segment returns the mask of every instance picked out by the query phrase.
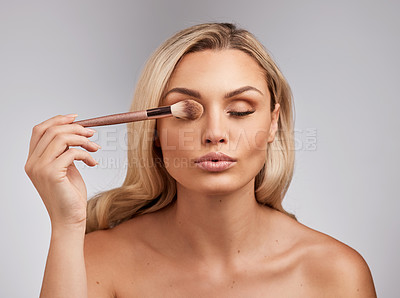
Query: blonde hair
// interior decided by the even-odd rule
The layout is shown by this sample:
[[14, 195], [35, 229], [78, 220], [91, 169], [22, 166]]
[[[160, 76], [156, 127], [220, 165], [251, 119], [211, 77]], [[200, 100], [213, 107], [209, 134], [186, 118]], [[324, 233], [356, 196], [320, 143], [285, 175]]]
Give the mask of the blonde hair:
[[[158, 106], [171, 76], [176, 66], [183, 56], [189, 53], [208, 50], [238, 49], [248, 54], [255, 59], [264, 70], [271, 97], [271, 112], [276, 103], [280, 103], [280, 114], [277, 133], [273, 142], [269, 144], [266, 154], [266, 160], [263, 168], [257, 175], [255, 181], [255, 195], [258, 202], [280, 211], [295, 219], [294, 215], [290, 214], [283, 209], [282, 202], [292, 179], [294, 164], [293, 114], [292, 110], [293, 106], [290, 88], [282, 74], [265, 49], [252, 34], [245, 30], [236, 28], [234, 24], [222, 23], [207, 23], [193, 26], [177, 33], [160, 46], [149, 59], [138, 82], [130, 110], [142, 110]], [[157, 211], [169, 205], [176, 200], [176, 183], [166, 170], [163, 164], [161, 152], [154, 144], [156, 121], [142, 121], [128, 124], [128, 165], [126, 177], [122, 186], [98, 194], [88, 201], [86, 233], [101, 229], [107, 229], [115, 226], [138, 215]]]

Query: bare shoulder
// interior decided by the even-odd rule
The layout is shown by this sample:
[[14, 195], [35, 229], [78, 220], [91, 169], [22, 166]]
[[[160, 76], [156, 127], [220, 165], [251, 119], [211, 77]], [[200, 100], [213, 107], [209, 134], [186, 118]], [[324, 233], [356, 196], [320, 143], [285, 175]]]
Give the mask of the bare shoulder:
[[[134, 257], [135, 251], [142, 251], [143, 239], [141, 239], [145, 217], [138, 217], [125, 222], [111, 229], [105, 230], [100, 230], [89, 233], [85, 236], [84, 252], [87, 277], [88, 293], [88, 297], [116, 297], [117, 293], [118, 283], [121, 278], [121, 273], [126, 264], [130, 262]], [[131, 249], [135, 246], [135, 250]]]
[[369, 267], [363, 257], [354, 249], [330, 236], [307, 227], [299, 223], [292, 223], [297, 227], [299, 236], [298, 241], [300, 248], [301, 253], [300, 271], [307, 282], [316, 292], [317, 296], [323, 296], [330, 292], [335, 297], [376, 297], [376, 294], [372, 277]]
[[101, 230], [99, 231], [91, 232], [85, 236], [84, 252], [88, 290], [88, 297], [115, 297], [114, 288], [111, 277], [115, 274], [113, 271], [113, 258], [114, 252], [113, 243], [114, 237], [113, 232], [106, 230]]

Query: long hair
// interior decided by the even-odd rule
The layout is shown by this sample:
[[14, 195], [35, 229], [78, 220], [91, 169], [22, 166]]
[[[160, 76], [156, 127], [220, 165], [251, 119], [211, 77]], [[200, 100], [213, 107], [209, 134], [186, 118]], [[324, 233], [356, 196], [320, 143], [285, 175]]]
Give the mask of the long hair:
[[[207, 50], [238, 49], [253, 57], [263, 69], [271, 96], [271, 113], [276, 103], [280, 103], [280, 115], [275, 140], [267, 146], [265, 164], [255, 179], [255, 195], [257, 202], [282, 212], [294, 218], [295, 216], [285, 211], [282, 206], [282, 202], [292, 179], [294, 166], [293, 109], [292, 97], [289, 85], [275, 63], [262, 45], [252, 34], [229, 23], [207, 23], [193, 26], [177, 33], [160, 46], [148, 60], [137, 84], [130, 110], [137, 111], [159, 106], [169, 80], [177, 64], [185, 54]], [[154, 212], [171, 204], [176, 200], [176, 182], [165, 169], [160, 151], [154, 144], [156, 121], [130, 122], [127, 127], [128, 137], [128, 164], [126, 178], [121, 186], [98, 194], [88, 201], [86, 233], [102, 229], [107, 229], [115, 226], [138, 215]]]

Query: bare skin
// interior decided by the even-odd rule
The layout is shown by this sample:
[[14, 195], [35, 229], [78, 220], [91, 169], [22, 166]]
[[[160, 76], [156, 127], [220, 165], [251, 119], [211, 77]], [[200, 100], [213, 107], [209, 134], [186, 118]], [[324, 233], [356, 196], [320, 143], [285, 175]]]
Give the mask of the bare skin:
[[[99, 294], [104, 291], [118, 297], [252, 297], [375, 297], [373, 282], [367, 264], [356, 251], [328, 236], [310, 229], [279, 212], [257, 204], [254, 193], [254, 177], [264, 162], [264, 147], [274, 141], [279, 113], [279, 105], [270, 113], [270, 97], [267, 85], [258, 64], [244, 53], [236, 50], [206, 51], [187, 55], [178, 65], [170, 81], [168, 89], [183, 88], [197, 91], [201, 95], [195, 97], [205, 108], [204, 116], [197, 121], [184, 123], [174, 118], [159, 120], [157, 124], [164, 159], [169, 161], [168, 172], [177, 180], [177, 202], [167, 209], [133, 219], [111, 230], [92, 233], [86, 236], [86, 256], [89, 292]], [[232, 168], [217, 174], [201, 170], [194, 166], [176, 167], [207, 152], [220, 150], [236, 158], [237, 162]], [[164, 100], [165, 105], [187, 98], [187, 94], [172, 91]], [[250, 90], [227, 99], [224, 95], [243, 86], [252, 86], [261, 92]], [[242, 118], [232, 117], [226, 112], [253, 110], [257, 112]], [[248, 143], [243, 141], [240, 131], [245, 131]], [[180, 130], [185, 130], [185, 145], [181, 141], [183, 135]], [[265, 131], [269, 133], [260, 136], [256, 131]]]
[[191, 296], [200, 297], [376, 297], [373, 281], [367, 265], [363, 259], [355, 250], [328, 236], [308, 228], [284, 215], [267, 207], [260, 207], [261, 219], [266, 224], [260, 237], [261, 246], [245, 250], [241, 246], [235, 247], [235, 254], [221, 258], [210, 253], [202, 256], [193, 253], [193, 246], [171, 229], [171, 215], [174, 211], [173, 207], [166, 210], [138, 217], [122, 224], [112, 230], [95, 232], [87, 235], [85, 241], [85, 258], [87, 263], [88, 283], [89, 292], [94, 297], [187, 297]]
[[[73, 164], [73, 160], [80, 160], [91, 166], [97, 164], [87, 151], [93, 152], [100, 149], [88, 139], [94, 132], [72, 123], [75, 117], [57, 116], [38, 125], [33, 130], [29, 154], [25, 169], [38, 191], [49, 213], [52, 226], [52, 238], [40, 297], [308, 297], [377, 297], [368, 265], [356, 251], [335, 239], [306, 227], [280, 212], [258, 204], [254, 192], [254, 180], [264, 163], [266, 146], [274, 141], [280, 108], [278, 103], [271, 112], [269, 91], [259, 65], [248, 55], [236, 50], [194, 52], [184, 57], [175, 70], [168, 85], [168, 90], [179, 88], [195, 91], [202, 96], [192, 98], [203, 104], [204, 112], [200, 120], [184, 122], [173, 117], [156, 120], [160, 138], [157, 143], [163, 153], [164, 160], [169, 162], [166, 168], [177, 184], [177, 201], [167, 208], [129, 220], [109, 230], [93, 232], [85, 236], [86, 200], [86, 189], [82, 178]], [[179, 165], [216, 150], [236, 158], [232, 167], [219, 173], [212, 173], [192, 164], [182, 167], [170, 162], [177, 160]], [[167, 105], [188, 98], [182, 92], [171, 92], [162, 102]], [[225, 96], [235, 90], [239, 90], [244, 86], [252, 86], [231, 97]], [[245, 116], [234, 116], [232, 112], [253, 111]], [[184, 135], [186, 143], [182, 146], [182, 130], [190, 135]], [[68, 146], [81, 146], [86, 151]], [[243, 141], [243, 131], [248, 142]]]

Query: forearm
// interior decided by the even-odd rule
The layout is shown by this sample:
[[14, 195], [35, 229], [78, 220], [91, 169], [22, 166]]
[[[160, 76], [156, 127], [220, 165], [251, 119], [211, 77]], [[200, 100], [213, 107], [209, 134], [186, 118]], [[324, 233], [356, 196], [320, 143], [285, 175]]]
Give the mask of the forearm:
[[64, 297], [87, 298], [87, 285], [85, 265], [84, 254], [84, 250], [85, 228], [80, 226], [72, 228], [53, 228], [52, 231], [50, 246], [43, 281], [40, 298], [51, 297]]

